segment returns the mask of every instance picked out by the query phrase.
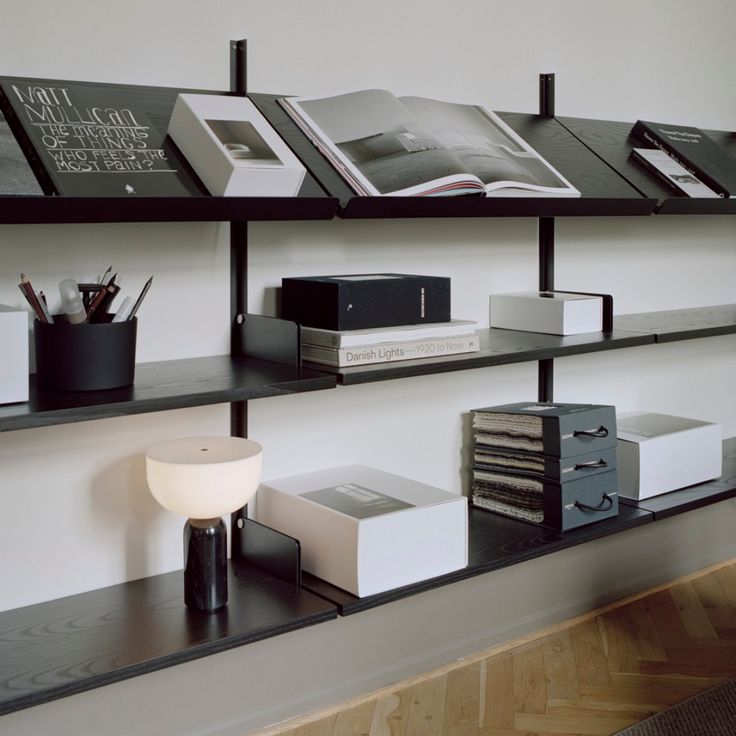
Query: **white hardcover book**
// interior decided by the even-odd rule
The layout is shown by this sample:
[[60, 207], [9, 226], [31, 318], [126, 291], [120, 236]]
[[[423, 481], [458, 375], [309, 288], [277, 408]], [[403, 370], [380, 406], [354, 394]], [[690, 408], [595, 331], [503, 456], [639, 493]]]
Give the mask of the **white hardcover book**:
[[428, 338], [421, 340], [398, 342], [390, 342], [347, 348], [330, 348], [321, 346], [301, 344], [302, 360], [337, 367], [346, 367], [424, 358], [431, 358], [480, 351], [480, 340], [477, 334], [457, 337]]
[[357, 330], [331, 330], [306, 326], [301, 326], [301, 343], [306, 344], [334, 348], [339, 348], [363, 346], [386, 342], [399, 342], [409, 340], [417, 340], [430, 338], [472, 335], [477, 327], [477, 321], [454, 319], [448, 322], [442, 322], [406, 325], [391, 327], [372, 328]]
[[305, 168], [252, 102], [245, 97], [201, 94], [179, 94], [169, 124], [168, 133], [194, 169], [212, 195], [223, 196], [297, 196], [305, 175]]
[[557, 291], [543, 291], [541, 292], [520, 292], [491, 294], [490, 299], [490, 323], [491, 327], [560, 335], [570, 335], [601, 331], [603, 323], [603, 301], [600, 296]]
[[720, 198], [719, 194], [714, 191], [664, 151], [660, 149], [634, 148], [632, 152], [633, 156], [679, 191], [691, 197], [710, 198]]
[[303, 569], [357, 596], [368, 596], [461, 569], [467, 565], [467, 498], [423, 483], [362, 465], [351, 465], [266, 481], [260, 485], [256, 498], [256, 517], [259, 522], [298, 539], [301, 544]]
[[722, 470], [722, 430], [719, 424], [688, 418], [652, 413], [633, 413], [619, 416], [617, 420], [618, 456], [620, 495], [639, 500], [696, 484], [720, 477]]

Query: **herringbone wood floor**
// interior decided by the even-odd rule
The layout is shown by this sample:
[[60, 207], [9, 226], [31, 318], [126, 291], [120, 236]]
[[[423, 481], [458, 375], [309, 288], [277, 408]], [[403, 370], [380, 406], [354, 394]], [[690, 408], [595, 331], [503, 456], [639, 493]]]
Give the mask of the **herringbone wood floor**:
[[259, 736], [480, 736], [606, 736], [736, 675], [736, 561], [732, 561], [582, 617], [549, 631], [480, 654], [433, 673], [416, 678], [336, 709], [259, 732]]

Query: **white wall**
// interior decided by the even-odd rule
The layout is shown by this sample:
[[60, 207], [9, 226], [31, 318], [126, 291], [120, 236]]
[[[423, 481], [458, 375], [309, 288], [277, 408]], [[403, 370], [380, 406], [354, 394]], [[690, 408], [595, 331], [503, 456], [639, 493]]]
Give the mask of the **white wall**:
[[[135, 0], [117, 4], [75, 0], [4, 0], [0, 39], [0, 74], [223, 89], [228, 85], [228, 39], [248, 37], [250, 90], [311, 93], [369, 86], [485, 104], [496, 110], [536, 111], [538, 73], [556, 73], [557, 114], [633, 121], [639, 117], [736, 131], [736, 97], [730, 75], [736, 56], [732, 42], [736, 5], [726, 0], [620, 0], [616, 3], [468, 0], [451, 6], [438, 0], [215, 2]], [[145, 488], [142, 454], [147, 444], [177, 435], [228, 432], [228, 407], [217, 406], [2, 434], [0, 441], [0, 489], [4, 522], [0, 543], [0, 610], [177, 568], [180, 564], [180, 520], [158, 509]], [[459, 491], [462, 415], [473, 407], [535, 397], [536, 366], [523, 364], [250, 402], [250, 435], [264, 443], [266, 478], [347, 462], [362, 462]], [[139, 360], [146, 361], [228, 352], [228, 245], [226, 228], [217, 224], [0, 227], [0, 303], [22, 304], [16, 284], [21, 270], [49, 293], [63, 276], [90, 277], [112, 264], [133, 294], [153, 272], [154, 285], [139, 316]], [[250, 228], [251, 310], [274, 313], [273, 290], [284, 275], [366, 270], [421, 272], [453, 277], [453, 314], [486, 322], [488, 292], [536, 287], [536, 223], [532, 219], [252, 224]], [[736, 302], [736, 225], [733, 217], [558, 219], [556, 283], [559, 287], [613, 292], [618, 313]], [[726, 436], [736, 435], [734, 336], [562, 359], [556, 362], [556, 399], [616, 404], [622, 410], [646, 408], [722, 422]], [[645, 565], [636, 580], [638, 586], [735, 553], [733, 537], [721, 523], [697, 556], [677, 548]], [[513, 617], [536, 623], [561, 614], [539, 594], [520, 597], [506, 623], [491, 620], [479, 640], [503, 629]], [[474, 633], [474, 622], [439, 635], [437, 650], [449, 655]], [[569, 610], [595, 600], [584, 579], [564, 586]], [[553, 574], [565, 578], [553, 559], [525, 565], [527, 586]], [[351, 619], [351, 631], [387, 624], [383, 612], [370, 612]], [[627, 543], [642, 554], [657, 533], [627, 532]], [[3, 720], [21, 733], [35, 722], [34, 709]], [[679, 525], [692, 535], [714, 515], [700, 511]], [[473, 581], [453, 588], [458, 608], [473, 597]], [[296, 653], [309, 654], [310, 630], [290, 639]], [[575, 565], [589, 564], [591, 547], [564, 553]], [[626, 571], [617, 571], [608, 595], [626, 588]], [[511, 571], [497, 580], [502, 589], [513, 589], [515, 577]], [[323, 677], [324, 688], [335, 680], [339, 656]], [[257, 651], [281, 653], [283, 645], [265, 642]], [[485, 576], [482, 590], [493, 590], [495, 576]], [[231, 657], [253, 658], [248, 646]], [[309, 691], [294, 684], [294, 701]], [[125, 683], [113, 687], [113, 693], [130, 693]], [[420, 643], [412, 660], [422, 666]], [[443, 601], [440, 592], [421, 599]]]

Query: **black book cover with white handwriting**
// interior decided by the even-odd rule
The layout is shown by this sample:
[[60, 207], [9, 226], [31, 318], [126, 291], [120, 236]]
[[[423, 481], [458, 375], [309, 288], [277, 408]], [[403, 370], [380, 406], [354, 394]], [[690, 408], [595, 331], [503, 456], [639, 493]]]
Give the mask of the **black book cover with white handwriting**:
[[736, 158], [723, 148], [712, 138], [699, 128], [688, 126], [663, 124], [639, 120], [632, 129], [631, 134], [642, 141], [666, 151], [669, 155], [713, 190], [725, 197], [736, 197]]
[[46, 194], [82, 196], [190, 196], [202, 193], [161, 131], [153, 124], [131, 90], [91, 83], [12, 78], [1, 78], [0, 83], [0, 107]]

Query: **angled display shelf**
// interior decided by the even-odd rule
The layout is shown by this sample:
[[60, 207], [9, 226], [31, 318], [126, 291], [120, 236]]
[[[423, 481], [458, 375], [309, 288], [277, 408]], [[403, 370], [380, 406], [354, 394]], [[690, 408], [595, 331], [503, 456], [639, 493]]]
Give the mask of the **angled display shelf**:
[[229, 578], [229, 601], [225, 610], [211, 614], [191, 611], [184, 606], [182, 571], [169, 573], [0, 613], [0, 715], [212, 654], [335, 618], [337, 614], [335, 606], [319, 597], [281, 581], [255, 568], [235, 570], [231, 568]]
[[[0, 224], [67, 223], [228, 221], [299, 220], [331, 219], [337, 212], [338, 200], [328, 196], [312, 176], [307, 173], [298, 197], [211, 197], [195, 173], [170, 139], [166, 139], [170, 154], [200, 192], [191, 196], [117, 196], [97, 197], [0, 195]], [[133, 85], [105, 84], [106, 89], [120, 90], [134, 99], [161, 134], [165, 135], [170, 117], [177, 95], [183, 92], [229, 95], [223, 91], [202, 90]], [[97, 88], [104, 86], [96, 83], [75, 82], [75, 84]], [[47, 80], [50, 84], [63, 85], [63, 80]]]
[[498, 113], [505, 121], [582, 192], [582, 197], [389, 197], [360, 197], [355, 194], [290, 119], [273, 95], [251, 94], [251, 99], [292, 147], [324, 189], [341, 202], [340, 217], [345, 218], [544, 217], [565, 216], [644, 215], [653, 214], [657, 199], [645, 197], [553, 118], [517, 113]]
[[[594, 153], [604, 162], [621, 174], [621, 176], [646, 197], [657, 201], [656, 214], [736, 214], [736, 199], [704, 199], [679, 196], [669, 187], [631, 158], [631, 150], [635, 147], [646, 147], [639, 141], [631, 137], [630, 133], [633, 123], [628, 122], [606, 121], [567, 117], [557, 117], [558, 122]], [[720, 144], [732, 153], [736, 155], [736, 137], [731, 133], [720, 131], [706, 131]]]

